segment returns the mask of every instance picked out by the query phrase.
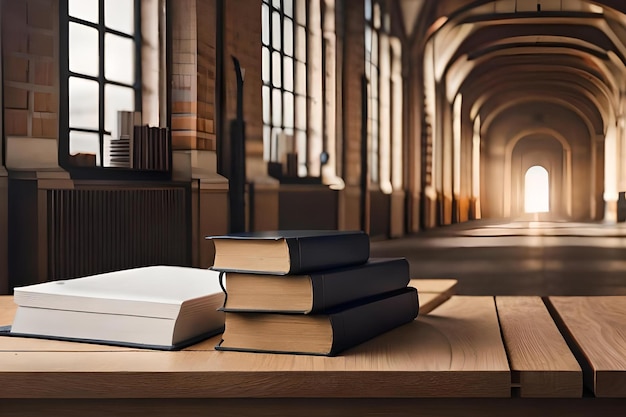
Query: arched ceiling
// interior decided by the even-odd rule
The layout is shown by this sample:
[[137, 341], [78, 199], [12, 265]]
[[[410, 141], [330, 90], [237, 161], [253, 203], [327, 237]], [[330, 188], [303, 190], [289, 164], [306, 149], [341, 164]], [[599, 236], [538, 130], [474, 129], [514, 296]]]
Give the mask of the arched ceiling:
[[531, 102], [556, 104], [575, 112], [589, 128], [591, 135], [606, 132], [607, 126], [614, 125], [616, 118], [621, 117], [626, 85], [626, 0], [593, 1], [589, 0], [439, 0], [425, 3], [420, 12], [428, 14], [429, 27], [425, 31], [425, 65], [431, 66], [424, 73], [431, 76], [437, 88], [443, 89], [448, 102], [452, 103], [458, 94], [470, 103], [470, 119], [480, 115], [482, 120], [488, 120], [518, 104]]

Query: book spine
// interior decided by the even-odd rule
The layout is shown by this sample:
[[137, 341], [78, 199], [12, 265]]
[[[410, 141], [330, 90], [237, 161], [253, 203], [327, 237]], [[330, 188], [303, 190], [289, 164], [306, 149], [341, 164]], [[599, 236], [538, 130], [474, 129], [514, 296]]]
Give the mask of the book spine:
[[343, 235], [288, 238], [286, 239], [289, 249], [291, 267], [288, 274], [304, 273], [318, 270], [347, 266], [365, 263], [369, 257], [370, 244], [368, 235], [364, 233], [356, 233]]
[[314, 273], [310, 274], [313, 292], [313, 300], [311, 313], [320, 313], [326, 310], [351, 301], [397, 290], [406, 287], [410, 281], [409, 264], [407, 260], [403, 258], [389, 260], [368, 262], [364, 265], [326, 272]]
[[359, 305], [330, 315], [333, 331], [333, 344], [329, 356], [334, 355], [402, 325], [413, 321], [418, 314], [419, 306], [416, 288], [407, 287], [395, 292], [384, 298]]

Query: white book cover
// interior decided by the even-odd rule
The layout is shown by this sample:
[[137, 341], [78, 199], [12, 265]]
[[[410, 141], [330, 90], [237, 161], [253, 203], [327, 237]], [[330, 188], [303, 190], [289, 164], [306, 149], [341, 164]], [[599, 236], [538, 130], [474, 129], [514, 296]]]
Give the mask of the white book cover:
[[14, 301], [18, 306], [12, 326], [0, 329], [1, 335], [10, 335], [55, 338], [87, 342], [141, 346], [153, 348], [177, 349], [223, 330], [225, 313], [217, 310], [224, 304], [225, 295], [219, 281], [219, 273], [208, 269], [171, 266], [149, 266], [118, 271], [67, 280], [55, 281], [15, 288]]
[[223, 292], [219, 283], [219, 273], [208, 269], [159, 265], [122, 270], [79, 278], [49, 282], [14, 288], [14, 302], [19, 306], [110, 314], [133, 315], [151, 317], [176, 318], [183, 302], [214, 294], [220, 297]]

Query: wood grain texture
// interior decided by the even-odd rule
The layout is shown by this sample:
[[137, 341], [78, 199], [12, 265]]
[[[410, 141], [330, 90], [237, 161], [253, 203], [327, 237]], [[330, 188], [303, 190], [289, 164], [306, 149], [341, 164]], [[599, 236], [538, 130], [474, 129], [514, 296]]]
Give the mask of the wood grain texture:
[[411, 279], [409, 285], [417, 288], [419, 292], [426, 293], [450, 293], [451, 295], [455, 292], [458, 281], [454, 279]]
[[581, 397], [583, 390], [582, 370], [553, 321], [541, 298], [537, 297], [496, 297], [496, 303], [503, 337], [508, 355], [514, 383], [519, 384], [519, 394], [523, 397]]
[[418, 296], [420, 304], [419, 314], [427, 314], [440, 305], [447, 301], [450, 297], [454, 295], [456, 291], [457, 280], [451, 279], [411, 279], [408, 285], [418, 289]]
[[429, 314], [334, 357], [214, 351], [218, 336], [179, 352], [169, 352], [144, 350], [88, 351], [85, 344], [72, 344], [72, 351], [54, 351], [39, 345], [38, 349], [8, 350], [6, 346], [13, 338], [0, 338], [0, 398], [284, 398], [349, 398], [508, 397], [510, 393], [510, 373], [498, 325], [495, 305], [492, 297], [454, 297]]
[[597, 296], [579, 297], [549, 297], [549, 302], [559, 318], [558, 322], [571, 340], [584, 373], [584, 382], [594, 393], [598, 397], [626, 397], [626, 296]]
[[12, 323], [13, 319], [17, 306], [13, 301], [13, 296], [4, 295], [0, 297], [0, 325], [9, 325]]
[[450, 296], [445, 294], [438, 293], [418, 292], [419, 306], [419, 315], [425, 315], [429, 313], [437, 307], [445, 302], [450, 299]]

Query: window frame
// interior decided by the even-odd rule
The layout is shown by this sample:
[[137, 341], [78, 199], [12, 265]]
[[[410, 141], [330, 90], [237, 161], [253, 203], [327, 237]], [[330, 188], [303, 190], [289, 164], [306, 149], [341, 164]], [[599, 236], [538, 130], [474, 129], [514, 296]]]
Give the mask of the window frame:
[[[97, 23], [87, 21], [69, 15], [69, 0], [60, 0], [59, 5], [59, 89], [60, 96], [59, 111], [58, 161], [60, 166], [71, 174], [72, 178], [83, 179], [110, 179], [167, 180], [171, 179], [171, 148], [168, 156], [170, 169], [166, 171], [153, 171], [104, 166], [104, 151], [105, 135], [112, 133], [105, 130], [105, 116], [104, 93], [107, 85], [120, 86], [133, 89], [135, 101], [134, 111], [142, 112], [142, 45], [141, 20], [142, 0], [133, 0], [134, 12], [134, 31], [133, 35], [106, 27], [104, 22], [105, 0], [98, 0], [99, 17]], [[70, 128], [69, 119], [69, 81], [71, 77], [98, 82], [98, 129]], [[98, 30], [98, 47], [101, 52], [98, 64], [98, 77], [72, 72], [70, 68], [69, 51], [69, 29], [71, 22]], [[107, 33], [133, 40], [135, 61], [134, 72], [134, 81], [132, 85], [106, 79], [104, 72], [105, 64], [104, 52], [105, 48], [104, 40]], [[100, 158], [93, 167], [83, 167], [72, 164], [70, 157], [70, 131], [93, 133], [98, 134]], [[167, 86], [171, 85], [171, 25], [169, 0], [165, 0], [166, 42], [165, 51]], [[166, 99], [167, 139], [171, 145], [171, 124], [170, 93], [169, 88], [164, 93]]]
[[380, 54], [379, 45], [381, 33], [381, 22], [383, 11], [381, 6], [377, 0], [366, 0], [364, 21], [365, 29], [365, 74], [367, 82], [367, 93], [368, 109], [366, 117], [367, 123], [367, 136], [368, 148], [367, 153], [370, 182], [373, 186], [379, 184], [380, 164], [379, 144], [380, 138], [380, 83], [381, 79], [380, 74]]
[[[305, 21], [303, 25], [297, 17], [299, 12], [298, 8], [300, 1], [292, 0], [292, 16], [286, 15], [284, 7], [284, 1], [280, 0], [280, 7], [274, 4], [276, 0], [261, 0], [261, 14], [266, 6], [268, 10], [268, 39], [266, 44], [261, 35], [261, 44], [262, 56], [267, 49], [268, 57], [268, 81], [262, 76], [262, 98], [265, 94], [265, 89], [269, 91], [267, 103], [263, 98], [263, 112], [269, 112], [269, 118], [267, 122], [263, 116], [264, 160], [269, 163], [278, 162], [276, 135], [282, 133], [293, 136], [294, 144], [294, 150], [298, 152], [298, 178], [303, 178], [303, 171], [308, 171], [307, 162], [308, 143], [298, 145], [298, 136], [307, 138], [308, 122], [308, 114], [304, 120], [304, 126], [298, 126], [298, 116], [296, 111], [298, 100], [303, 100], [307, 108], [309, 97], [307, 62], [307, 48], [305, 48], [305, 60], [299, 59], [297, 35], [299, 28], [303, 29], [305, 46], [308, 42], [309, 31], [308, 26], [308, 10], [304, 10]], [[285, 123], [285, 94], [292, 94], [293, 100], [292, 113], [291, 117], [293, 126], [287, 127]], [[285, 20], [290, 20], [292, 25], [292, 50], [290, 55], [285, 52]], [[274, 66], [273, 57], [275, 53], [279, 54], [281, 65], [280, 86], [275, 86], [273, 78]], [[285, 78], [284, 63], [286, 58], [292, 60], [292, 72], [291, 89], [285, 89]], [[274, 26], [273, 13], [278, 13], [280, 24], [280, 46], [275, 49], [273, 35], [275, 30]], [[279, 91], [281, 104], [280, 121], [277, 124], [274, 109], [274, 91]], [[304, 93], [298, 90], [298, 65], [304, 65]], [[301, 2], [306, 8], [307, 2]], [[262, 19], [262, 25], [267, 24]], [[270, 130], [266, 137], [266, 130]], [[266, 72], [264, 67], [261, 72]], [[301, 155], [299, 151], [304, 151]]]

